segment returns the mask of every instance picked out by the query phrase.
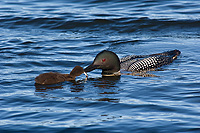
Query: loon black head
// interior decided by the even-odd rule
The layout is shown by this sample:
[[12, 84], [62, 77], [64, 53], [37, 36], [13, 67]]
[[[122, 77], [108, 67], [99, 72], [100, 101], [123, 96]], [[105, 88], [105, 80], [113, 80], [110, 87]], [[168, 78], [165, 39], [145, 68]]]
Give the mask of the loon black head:
[[102, 69], [102, 75], [105, 76], [109, 76], [120, 75], [116, 73], [119, 73], [120, 67], [120, 61], [118, 57], [115, 53], [110, 51], [105, 50], [103, 51], [99, 53], [98, 53], [93, 62], [93, 63], [84, 69], [85, 72], [89, 72], [96, 69]]

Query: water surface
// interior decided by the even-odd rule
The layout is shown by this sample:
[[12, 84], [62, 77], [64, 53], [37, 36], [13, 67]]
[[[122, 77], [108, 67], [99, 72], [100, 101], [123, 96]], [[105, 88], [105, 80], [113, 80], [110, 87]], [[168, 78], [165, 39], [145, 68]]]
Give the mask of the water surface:
[[[199, 1], [193, 0], [170, 0], [166, 1], [142, 0], [131, 1], [113, 0], [106, 1], [94, 0], [84, 0], [86, 1], [73, 0], [70, 2], [66, 0], [49, 0], [45, 1], [39, 0], [8, 0], [0, 2], [0, 76], [0, 132], [36, 132], [40, 131], [47, 132], [159, 132], [200, 132], [200, 89], [200, 62], [200, 44], [200, 5]], [[126, 75], [119, 77], [101, 77], [101, 71], [97, 70], [89, 73], [89, 78], [86, 82], [83, 74], [73, 82], [66, 82], [46, 87], [34, 85], [34, 78], [38, 75], [42, 73], [51, 71], [65, 73], [69, 73], [74, 66], [79, 65], [86, 68], [93, 60], [97, 53], [103, 50], [110, 50], [116, 53], [120, 57], [133, 54], [150, 54], [171, 50], [178, 49], [183, 53], [171, 64], [163, 67], [158, 71], [154, 71], [147, 73], [156, 77], [146, 77]]]

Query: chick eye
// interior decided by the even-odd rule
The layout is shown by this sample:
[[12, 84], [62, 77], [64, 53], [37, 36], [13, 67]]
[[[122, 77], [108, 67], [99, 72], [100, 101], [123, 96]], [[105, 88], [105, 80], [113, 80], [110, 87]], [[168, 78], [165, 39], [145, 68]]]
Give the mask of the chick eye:
[[103, 60], [102, 58], [102, 62], [105, 62], [106, 61], [105, 57]]

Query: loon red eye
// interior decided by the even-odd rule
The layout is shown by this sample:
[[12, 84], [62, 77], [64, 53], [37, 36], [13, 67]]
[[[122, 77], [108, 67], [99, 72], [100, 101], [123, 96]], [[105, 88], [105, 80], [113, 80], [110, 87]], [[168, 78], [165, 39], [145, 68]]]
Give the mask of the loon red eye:
[[102, 62], [105, 62], [106, 61], [105, 57], [103, 60], [102, 58]]

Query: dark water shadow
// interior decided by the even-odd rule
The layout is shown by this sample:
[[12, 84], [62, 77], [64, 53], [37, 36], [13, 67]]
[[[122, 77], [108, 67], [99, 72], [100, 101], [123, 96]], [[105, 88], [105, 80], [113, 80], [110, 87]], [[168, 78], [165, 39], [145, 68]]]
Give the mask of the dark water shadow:
[[70, 86], [71, 92], [80, 92], [84, 90], [84, 87], [83, 82], [85, 82], [85, 80], [79, 80], [75, 81], [67, 81], [55, 84], [49, 85], [45, 85], [35, 84], [35, 95], [40, 97], [43, 98], [62, 98], [62, 96], [59, 97], [55, 96], [57, 97], [52, 97], [51, 91], [60, 89], [64, 89], [67, 87], [65, 86]]
[[[63, 89], [67, 88], [64, 86], [69, 86], [70, 91], [74, 93], [80, 92], [84, 92], [84, 89], [88, 91], [85, 92], [92, 91], [99, 94], [101, 96], [98, 98], [89, 98], [90, 100], [95, 101], [100, 101], [115, 102], [115, 103], [120, 101], [120, 99], [113, 98], [109, 98], [110, 96], [114, 94], [118, 94], [117, 89], [115, 88], [117, 88], [116, 84], [119, 82], [120, 78], [120, 76], [116, 77], [109, 77], [91, 78], [87, 79], [87, 82], [85, 79], [74, 81], [68, 81], [61, 83], [50, 85], [43, 85], [35, 84], [35, 95], [42, 97], [47, 97], [48, 93], [46, 92], [58, 89]], [[83, 100], [86, 98], [81, 96], [79, 97], [75, 97], [75, 99]]]
[[[63, 85], [64, 86], [70, 83], [70, 89], [75, 90], [77, 90], [74, 92], [80, 92], [82, 89], [83, 91], [85, 81], [91, 81], [91, 82], [93, 86], [94, 87], [105, 88], [109, 88], [114, 87], [116, 83], [120, 80], [120, 76], [112, 77], [104, 77], [104, 76], [100, 78], [90, 78], [86, 80], [86, 79], [74, 81], [68, 81], [56, 84], [49, 85], [45, 85], [37, 84], [35, 82], [35, 92], [46, 92], [52, 90], [59, 89], [63, 89]], [[78, 91], [79, 89], [80, 91]], [[71, 91], [73, 92], [75, 91]]]
[[95, 101], [99, 101], [110, 102], [118, 103], [120, 100], [119, 98], [115, 98], [115, 94], [118, 94], [119, 93], [118, 86], [116, 85], [120, 80], [120, 76], [110, 77], [103, 77], [105, 76], [98, 78], [91, 78], [87, 80], [88, 84], [97, 91], [96, 93], [98, 94], [98, 98], [94, 98], [93, 100]]
[[71, 84], [72, 88], [74, 86], [80, 85], [84, 80], [79, 80], [77, 81], [68, 81], [55, 84], [50, 85], [46, 85], [36, 84], [35, 82], [35, 92], [45, 92], [58, 89], [62, 89], [65, 87], [62, 87], [68, 84]]
[[93, 87], [104, 88], [109, 89], [113, 87], [117, 87], [115, 85], [118, 81], [119, 83], [120, 77], [121, 76], [110, 76], [112, 77], [107, 76], [103, 76], [99, 78], [92, 78], [87, 81], [90, 81], [93, 86]]

